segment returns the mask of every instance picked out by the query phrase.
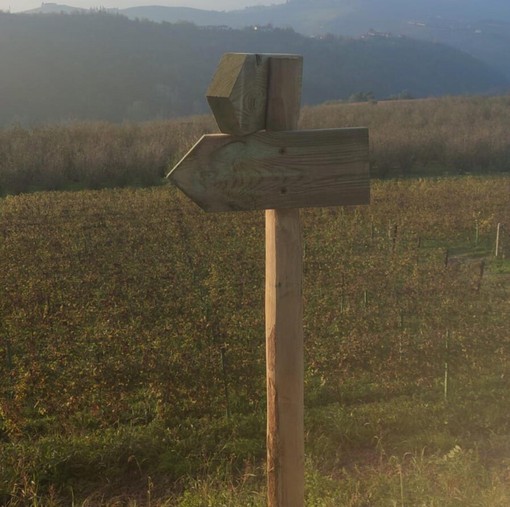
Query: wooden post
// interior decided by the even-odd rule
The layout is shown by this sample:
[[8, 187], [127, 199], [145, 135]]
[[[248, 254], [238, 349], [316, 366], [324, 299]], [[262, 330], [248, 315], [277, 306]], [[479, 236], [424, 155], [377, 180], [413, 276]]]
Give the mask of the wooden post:
[[296, 131], [299, 117], [303, 58], [297, 55], [265, 55], [225, 54], [206, 94], [222, 134], [204, 135], [168, 175], [169, 179], [206, 211], [234, 211], [258, 209], [266, 209], [266, 314], [268, 507], [304, 507], [304, 377], [302, 307], [303, 252], [299, 208], [306, 207], [368, 204], [370, 200], [368, 129], [323, 129], [315, 131]]
[[499, 255], [500, 245], [500, 241], [501, 223], [498, 223], [497, 226], [496, 242], [495, 251], [495, 256], [497, 259]]
[[[265, 300], [266, 322], [267, 410], [267, 479], [269, 507], [304, 507], [304, 374], [302, 308], [302, 245], [299, 209], [266, 210], [266, 291]], [[296, 129], [299, 116], [301, 87], [302, 57], [270, 58], [266, 130], [291, 130]]]
[[444, 401], [447, 402], [448, 400], [449, 367], [449, 364], [450, 332], [451, 331], [447, 330], [445, 338], [445, 350], [444, 373]]

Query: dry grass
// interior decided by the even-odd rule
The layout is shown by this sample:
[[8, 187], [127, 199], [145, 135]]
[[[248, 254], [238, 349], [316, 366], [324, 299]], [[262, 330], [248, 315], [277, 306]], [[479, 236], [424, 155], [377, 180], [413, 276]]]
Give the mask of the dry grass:
[[31, 130], [15, 127], [0, 131], [0, 195], [14, 194], [39, 190], [94, 189], [109, 187], [146, 186], [160, 184], [169, 167], [184, 154], [191, 140], [213, 129], [212, 118], [196, 117], [189, 120], [181, 120], [123, 124], [119, 125], [104, 123], [77, 123], [39, 127]]
[[301, 122], [305, 128], [368, 126], [370, 129], [372, 174], [383, 177], [390, 175], [406, 176], [414, 174], [482, 172], [510, 171], [510, 141], [508, 134], [510, 127], [510, 96], [497, 97], [458, 97], [422, 100], [412, 100], [357, 104], [331, 104], [303, 109]]
[[[51, 190], [158, 185], [168, 170], [203, 134], [218, 130], [211, 115], [176, 120], [117, 125], [104, 123], [75, 123], [40, 127], [31, 130], [18, 127], [0, 130], [0, 195], [15, 194], [37, 190]], [[452, 98], [355, 104], [332, 103], [314, 107], [303, 107], [301, 128], [323, 128], [357, 126], [368, 126], [370, 130], [372, 175], [376, 177], [452, 174], [510, 171], [510, 141], [508, 135], [510, 127], [510, 96]]]

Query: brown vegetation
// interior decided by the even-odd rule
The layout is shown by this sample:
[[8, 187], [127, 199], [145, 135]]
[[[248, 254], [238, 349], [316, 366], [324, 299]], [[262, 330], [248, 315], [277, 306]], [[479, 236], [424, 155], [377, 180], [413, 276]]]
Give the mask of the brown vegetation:
[[364, 126], [370, 127], [371, 145], [371, 164], [373, 175], [378, 177], [420, 175], [462, 174], [469, 172], [489, 172], [510, 171], [510, 140], [508, 133], [510, 126], [510, 96], [497, 97], [459, 97], [419, 100], [392, 101], [357, 104], [331, 104], [303, 109], [302, 114], [302, 124], [309, 128]]
[[195, 117], [191, 119], [157, 122], [116, 124], [102, 123], [75, 123], [47, 126], [31, 129], [16, 127], [0, 130], [0, 195], [15, 194], [39, 190], [90, 189], [131, 186], [147, 186], [160, 184], [168, 169], [182, 155], [193, 140], [213, 129], [213, 118]]
[[[16, 127], [0, 130], [0, 195], [13, 194], [38, 190], [52, 190], [155, 185], [160, 184], [165, 173], [203, 134], [217, 130], [212, 117], [204, 116], [177, 120], [141, 123], [114, 124], [100, 123], [74, 123], [27, 129]], [[365, 126], [370, 127], [372, 176], [378, 177], [455, 174], [470, 172], [491, 172], [510, 171], [510, 141], [508, 135], [510, 128], [510, 96], [429, 99], [416, 101], [394, 101], [360, 104], [327, 104], [320, 106], [302, 108], [301, 128]]]

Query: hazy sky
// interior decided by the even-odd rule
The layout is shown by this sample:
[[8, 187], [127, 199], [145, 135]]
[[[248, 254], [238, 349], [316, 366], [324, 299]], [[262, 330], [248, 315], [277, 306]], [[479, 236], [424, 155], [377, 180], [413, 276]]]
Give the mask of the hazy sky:
[[[105, 7], [106, 8], [122, 8], [135, 6], [148, 5], [185, 6], [203, 9], [216, 10], [232, 10], [254, 5], [266, 5], [283, 3], [287, 0], [98, 0], [54, 0], [51, 2], [48, 0], [44, 3], [57, 3], [76, 7], [89, 8]], [[18, 12], [39, 7], [43, 1], [39, 0], [0, 0], [0, 10]]]

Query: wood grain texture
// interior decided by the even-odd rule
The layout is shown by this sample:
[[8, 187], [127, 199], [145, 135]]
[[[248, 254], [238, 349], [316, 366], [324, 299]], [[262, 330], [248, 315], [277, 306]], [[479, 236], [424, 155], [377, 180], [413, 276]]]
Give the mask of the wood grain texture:
[[[266, 211], [266, 290], [265, 294], [266, 324], [267, 400], [267, 486], [269, 507], [304, 507], [304, 385], [302, 283], [302, 236], [299, 209], [273, 209]], [[271, 58], [269, 75], [267, 120], [266, 128], [270, 131], [296, 129], [299, 116], [301, 85], [302, 58]], [[279, 157], [291, 156], [280, 168], [290, 166], [299, 172], [301, 156], [295, 157], [296, 142], [292, 143], [293, 133], [266, 132], [272, 150], [277, 144]], [[289, 192], [290, 175], [280, 174], [276, 187], [270, 186], [284, 198]], [[281, 199], [274, 205], [281, 207]], [[273, 141], [281, 135], [280, 141]]]
[[266, 123], [265, 129], [269, 131], [296, 130], [298, 124], [300, 113], [302, 83], [303, 61], [303, 57], [299, 55], [273, 55], [269, 59]]
[[334, 129], [307, 131], [296, 131], [299, 118], [303, 60], [297, 55], [249, 55], [231, 54], [224, 57], [208, 91], [208, 99], [221, 130], [234, 135], [204, 136], [167, 176], [206, 211], [225, 211], [266, 209], [266, 293], [265, 297], [267, 382], [267, 486], [269, 507], [304, 507], [304, 387], [302, 265], [303, 253], [299, 207], [367, 204], [370, 199], [367, 129]]
[[206, 211], [228, 211], [262, 209], [274, 209], [367, 204], [370, 197], [368, 154], [368, 129], [334, 129], [273, 132], [265, 131], [242, 137], [235, 137], [218, 134], [204, 136], [169, 174], [169, 178]]
[[226, 53], [221, 59], [216, 72], [207, 91], [207, 99], [221, 132], [241, 136], [264, 129], [266, 122], [267, 94], [269, 63], [268, 55], [233, 53]]
[[302, 507], [304, 503], [304, 381], [302, 286], [302, 247], [300, 217], [298, 208], [287, 210], [270, 210], [266, 212], [266, 294], [265, 298], [267, 391], [267, 461], [268, 503], [269, 507]]

